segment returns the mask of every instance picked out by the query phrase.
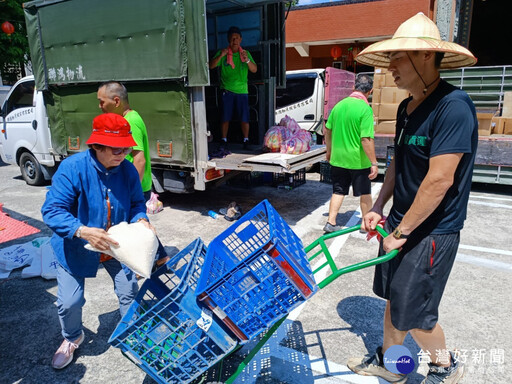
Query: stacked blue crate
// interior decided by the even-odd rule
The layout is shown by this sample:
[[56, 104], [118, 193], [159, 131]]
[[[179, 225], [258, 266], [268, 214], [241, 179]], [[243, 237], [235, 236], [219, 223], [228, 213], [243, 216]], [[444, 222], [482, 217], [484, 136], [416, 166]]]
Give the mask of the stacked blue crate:
[[207, 370], [236, 348], [237, 342], [225, 329], [222, 323], [206, 309], [201, 308], [196, 301], [195, 291], [201, 272], [206, 252], [206, 248], [202, 241], [198, 238], [155, 272], [152, 277], [144, 282], [134, 302], [109, 339], [109, 343], [118, 348], [137, 365], [159, 383], [189, 383]]
[[275, 210], [268, 201], [264, 200], [211, 242], [208, 249], [202, 273], [196, 291], [198, 298], [217, 315], [242, 342], [247, 341], [260, 334], [311, 296], [317, 288], [302, 242]]

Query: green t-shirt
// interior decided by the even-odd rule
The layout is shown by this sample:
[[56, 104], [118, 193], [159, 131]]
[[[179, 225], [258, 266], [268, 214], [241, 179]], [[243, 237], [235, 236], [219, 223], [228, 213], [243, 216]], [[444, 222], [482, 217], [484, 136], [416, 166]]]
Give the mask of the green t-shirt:
[[[130, 125], [133, 138], [137, 144], [137, 145], [133, 147], [133, 150], [143, 151], [145, 159], [146, 160], [143, 178], [141, 183], [143, 192], [151, 191], [152, 184], [151, 165], [147, 129], [140, 115], [135, 110], [131, 110], [124, 116]], [[132, 153], [126, 155], [126, 159], [133, 163], [134, 159]]]
[[337, 103], [330, 113], [328, 120], [326, 124], [326, 128], [332, 131], [331, 151], [330, 164], [334, 166], [350, 169], [363, 169], [371, 167], [371, 162], [368, 158], [362, 146], [361, 138], [374, 138], [373, 112], [370, 106], [363, 100], [352, 97], [348, 97]]
[[[236, 68], [232, 68], [227, 62], [227, 55], [221, 58], [221, 59], [217, 65], [221, 67], [221, 72], [220, 76], [221, 80], [221, 88], [237, 94], [248, 94], [248, 64], [241, 62], [239, 51], [235, 53], [233, 53], [233, 62]], [[254, 61], [250, 53], [246, 51], [249, 59], [254, 62]], [[218, 57], [222, 51], [218, 51], [214, 58]]]

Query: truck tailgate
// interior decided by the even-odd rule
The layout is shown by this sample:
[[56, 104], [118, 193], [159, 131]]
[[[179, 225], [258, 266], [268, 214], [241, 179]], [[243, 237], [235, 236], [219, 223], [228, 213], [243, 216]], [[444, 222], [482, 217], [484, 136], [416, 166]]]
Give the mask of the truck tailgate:
[[266, 153], [258, 155], [247, 153], [233, 153], [221, 159], [211, 159], [207, 165], [220, 169], [246, 171], [273, 172], [280, 173], [292, 173], [307, 166], [314, 164], [325, 159], [326, 150], [325, 145], [314, 145], [311, 150], [305, 153], [297, 155], [276, 153]]

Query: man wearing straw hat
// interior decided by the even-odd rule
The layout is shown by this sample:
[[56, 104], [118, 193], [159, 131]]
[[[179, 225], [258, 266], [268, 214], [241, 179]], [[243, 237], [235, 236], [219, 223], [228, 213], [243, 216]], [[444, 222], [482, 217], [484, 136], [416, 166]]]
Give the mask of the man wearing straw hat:
[[394, 383], [405, 383], [407, 370], [397, 370], [386, 364], [386, 352], [390, 347], [401, 345], [409, 332], [423, 352], [423, 356], [430, 356], [429, 371], [423, 383], [458, 383], [464, 373], [464, 366], [455, 353], [446, 349], [444, 331], [438, 323], [438, 308], [446, 283], [454, 262], [466, 214], [478, 137], [478, 125], [474, 105], [467, 94], [440, 79], [439, 69], [474, 65], [477, 60], [468, 50], [454, 43], [442, 41], [436, 25], [421, 12], [401, 24], [392, 38], [370, 45], [357, 56], [358, 63], [379, 67], [388, 67], [398, 88], [408, 90], [412, 96], [402, 101], [397, 112], [394, 159], [389, 167], [380, 193], [369, 213], [365, 215], [362, 226], [364, 230], [373, 230], [382, 217], [385, 203], [393, 197], [393, 203], [384, 227], [391, 235], [381, 241], [380, 255], [399, 249], [399, 254], [393, 259], [376, 267], [373, 288], [375, 294], [387, 300], [384, 316], [384, 332], [383, 343], [373, 356], [350, 359], [347, 364], [352, 371], [362, 375], [378, 376]]

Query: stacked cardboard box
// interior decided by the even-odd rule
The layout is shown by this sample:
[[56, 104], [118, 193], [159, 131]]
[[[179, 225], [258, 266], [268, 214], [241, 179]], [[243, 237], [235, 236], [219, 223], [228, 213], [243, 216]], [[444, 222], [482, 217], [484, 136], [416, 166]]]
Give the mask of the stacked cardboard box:
[[405, 90], [398, 89], [395, 84], [392, 74], [385, 69], [381, 68], [375, 68], [372, 101], [372, 108], [374, 112], [374, 117], [375, 133], [383, 133], [394, 134], [395, 132], [397, 110], [401, 101], [409, 96], [409, 93]]
[[497, 121], [496, 113], [477, 113], [478, 125], [478, 132], [479, 136], [486, 136], [490, 135], [494, 133]]
[[497, 116], [497, 113], [477, 113], [478, 125], [479, 123], [478, 132], [479, 136], [488, 136], [492, 134], [505, 135], [512, 135], [512, 117], [501, 116]]
[[507, 118], [512, 118], [512, 91], [507, 91], [509, 92], [504, 92], [503, 105], [502, 113], [502, 117]]
[[501, 117], [495, 117], [494, 120], [495, 124], [493, 132], [495, 134], [508, 135], [512, 135], [512, 91], [504, 92], [503, 106], [502, 113]]
[[497, 113], [477, 113], [478, 125], [479, 123], [478, 132], [479, 136], [488, 136], [492, 134], [505, 135], [512, 135], [512, 117], [501, 116], [497, 116]]
[[492, 134], [505, 135], [512, 135], [512, 92], [504, 92], [503, 107], [501, 112], [501, 116], [499, 116], [499, 111], [492, 113], [477, 113], [479, 128], [478, 127], [479, 136], [487, 136]]

